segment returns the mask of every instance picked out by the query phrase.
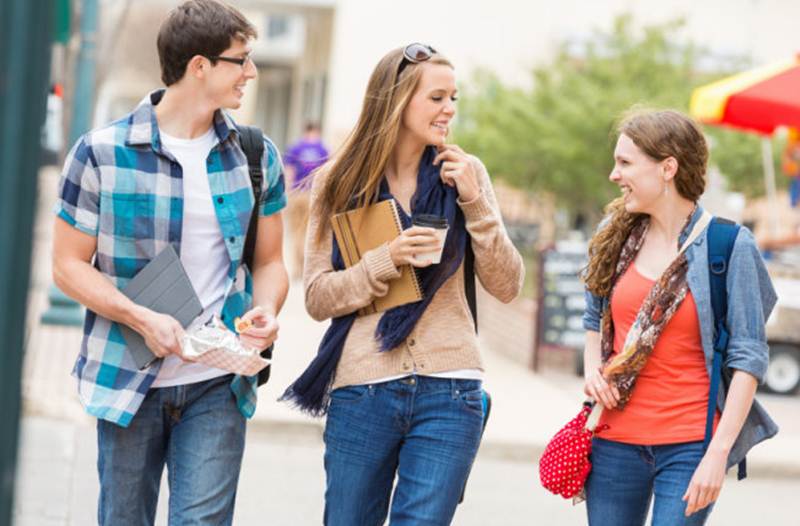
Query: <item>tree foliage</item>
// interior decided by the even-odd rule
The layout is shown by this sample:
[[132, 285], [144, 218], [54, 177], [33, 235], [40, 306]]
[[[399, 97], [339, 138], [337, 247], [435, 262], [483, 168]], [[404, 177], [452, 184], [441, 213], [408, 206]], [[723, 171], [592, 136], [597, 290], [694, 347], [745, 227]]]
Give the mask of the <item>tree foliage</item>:
[[[680, 38], [684, 23], [680, 20], [636, 30], [630, 15], [615, 19], [612, 31], [595, 33], [584, 43], [564, 43], [551, 63], [533, 70], [532, 87], [524, 88], [505, 85], [490, 71], [477, 71], [469, 82], [460, 103], [456, 140], [467, 150], [479, 156], [493, 174], [522, 189], [550, 192], [565, 209], [595, 216], [618, 191], [607, 179], [612, 163], [616, 124], [622, 114], [635, 105], [658, 108], [672, 108], [687, 111], [691, 92], [695, 87], [748, 66], [743, 59], [730, 59], [726, 65], [711, 72], [703, 64], [709, 61], [709, 53]], [[761, 155], [757, 136], [707, 127], [705, 131], [712, 138], [712, 159], [728, 177], [733, 189], [756, 193], [762, 188]]]

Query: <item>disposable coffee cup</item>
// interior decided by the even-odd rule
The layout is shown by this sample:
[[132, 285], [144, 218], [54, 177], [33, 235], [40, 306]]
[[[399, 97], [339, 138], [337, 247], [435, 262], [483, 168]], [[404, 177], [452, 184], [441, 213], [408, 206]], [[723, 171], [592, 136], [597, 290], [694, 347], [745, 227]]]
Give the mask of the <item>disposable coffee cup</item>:
[[440, 248], [434, 251], [421, 253], [415, 255], [416, 259], [421, 262], [429, 262], [432, 264], [436, 264], [440, 263], [443, 250], [446, 239], [449, 226], [446, 218], [434, 215], [425, 214], [421, 214], [414, 217], [413, 222], [414, 226], [433, 228], [440, 243]]

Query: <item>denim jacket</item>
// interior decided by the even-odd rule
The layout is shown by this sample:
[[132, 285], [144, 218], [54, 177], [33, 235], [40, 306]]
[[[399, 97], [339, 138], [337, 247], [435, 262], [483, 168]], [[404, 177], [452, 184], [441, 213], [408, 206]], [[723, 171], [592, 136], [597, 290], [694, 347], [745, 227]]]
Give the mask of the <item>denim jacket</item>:
[[[766, 339], [765, 324], [776, 302], [777, 297], [752, 233], [746, 227], [740, 227], [731, 256], [727, 273], [727, 299], [728, 303], [727, 322], [730, 338], [723, 370], [723, 377], [733, 369], [742, 370], [754, 376], [759, 382], [763, 382], [769, 359], [769, 350]], [[714, 315], [711, 301], [706, 230], [699, 236], [686, 251], [688, 264], [687, 281], [696, 305], [707, 371], [710, 378], [713, 359]], [[755, 399], [753, 404], [729, 455], [728, 468], [740, 462], [754, 445], [775, 435], [779, 428]], [[586, 306], [583, 318], [583, 325], [586, 330], [599, 332], [602, 315], [609, 306], [609, 298], [596, 296], [587, 290], [585, 294]], [[679, 242], [683, 243], [702, 212], [702, 208], [698, 206], [687, 228], [682, 233]], [[723, 410], [727, 391], [722, 381], [717, 404], [719, 409]]]

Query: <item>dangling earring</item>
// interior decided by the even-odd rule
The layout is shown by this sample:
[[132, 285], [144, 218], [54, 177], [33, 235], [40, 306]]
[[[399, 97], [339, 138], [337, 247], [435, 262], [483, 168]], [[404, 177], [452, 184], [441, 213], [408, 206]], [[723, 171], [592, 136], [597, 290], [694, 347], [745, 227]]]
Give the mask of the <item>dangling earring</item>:
[[664, 188], [663, 194], [666, 198], [669, 194], [668, 189], [668, 184], [665, 183]]

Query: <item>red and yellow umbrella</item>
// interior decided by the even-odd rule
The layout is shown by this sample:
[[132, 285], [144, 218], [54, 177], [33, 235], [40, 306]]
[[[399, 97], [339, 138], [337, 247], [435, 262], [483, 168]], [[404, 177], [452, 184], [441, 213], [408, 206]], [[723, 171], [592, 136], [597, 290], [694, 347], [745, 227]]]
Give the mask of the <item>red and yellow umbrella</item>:
[[690, 103], [690, 113], [704, 123], [734, 127], [770, 136], [779, 126], [800, 127], [800, 53], [793, 58], [737, 74], [696, 89], [693, 93]]
[[[776, 203], [776, 190], [772, 147], [769, 137], [781, 126], [800, 128], [800, 53], [793, 58], [737, 74], [695, 89], [690, 100], [690, 113], [700, 121], [708, 124], [733, 127], [762, 135], [762, 156], [765, 184], [768, 198], [771, 203]], [[778, 226], [777, 206], [770, 206], [770, 232], [774, 235]]]

